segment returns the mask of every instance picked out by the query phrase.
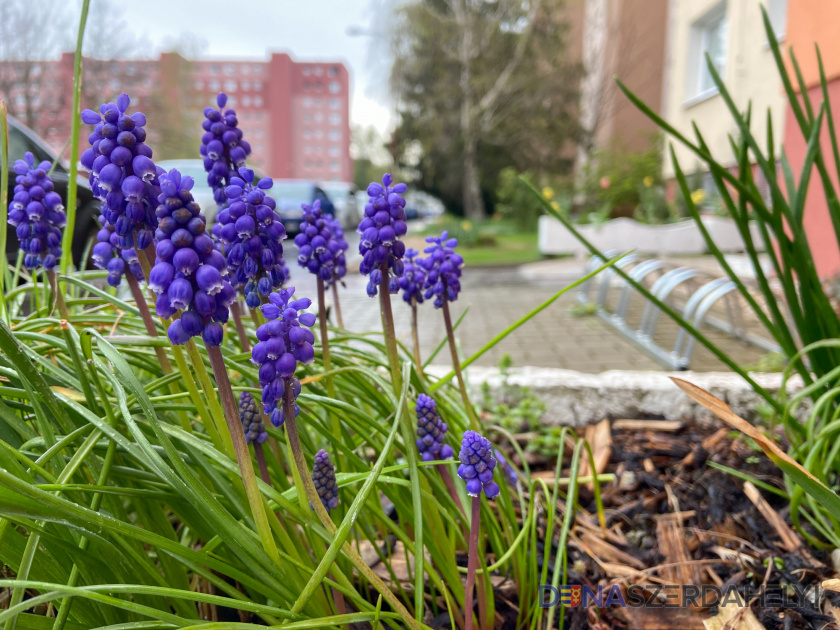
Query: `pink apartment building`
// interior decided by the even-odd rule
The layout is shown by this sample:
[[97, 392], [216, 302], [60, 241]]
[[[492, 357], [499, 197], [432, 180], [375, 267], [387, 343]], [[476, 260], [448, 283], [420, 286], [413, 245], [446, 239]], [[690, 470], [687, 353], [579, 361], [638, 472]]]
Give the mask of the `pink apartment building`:
[[[152, 112], [159, 116], [178, 118], [181, 124], [196, 125], [196, 135], [200, 137], [203, 108], [215, 104], [215, 95], [220, 91], [228, 94], [228, 106], [236, 109], [241, 128], [253, 151], [248, 162], [274, 178], [301, 178], [325, 181], [353, 181], [353, 166], [349, 151], [350, 143], [349, 109], [350, 81], [348, 69], [342, 62], [298, 62], [285, 53], [273, 53], [268, 60], [208, 60], [188, 61], [176, 53], [164, 53], [156, 60], [122, 60], [104, 61], [86, 59], [84, 63], [82, 108], [95, 108], [101, 98], [112, 99], [124, 91], [132, 97], [132, 107], [150, 115], [149, 132], [155, 134], [155, 120], [151, 119]], [[57, 151], [63, 149], [69, 137], [71, 126], [73, 55], [65, 52], [59, 60], [30, 64], [28, 80], [11, 80], [20, 69], [11, 64], [0, 64], [0, 92], [9, 101], [11, 113], [27, 123]], [[193, 153], [165, 157], [199, 157], [197, 142]]]

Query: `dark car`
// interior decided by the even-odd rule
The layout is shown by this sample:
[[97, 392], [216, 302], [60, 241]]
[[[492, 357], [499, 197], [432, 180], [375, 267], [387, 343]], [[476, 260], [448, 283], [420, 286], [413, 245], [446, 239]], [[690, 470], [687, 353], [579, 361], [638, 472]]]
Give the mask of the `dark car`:
[[296, 234], [299, 230], [302, 214], [301, 204], [313, 204], [316, 200], [320, 200], [322, 211], [327, 214], [334, 215], [335, 211], [334, 205], [327, 194], [317, 185], [313, 182], [308, 180], [284, 179], [274, 179], [272, 188], [267, 191], [276, 201], [276, 210], [288, 234]]
[[[9, 172], [9, 199], [13, 194], [16, 175], [13, 170], [14, 162], [19, 159], [23, 159], [25, 153], [30, 152], [34, 155], [36, 163], [45, 160], [56, 164], [50, 176], [55, 185], [55, 190], [66, 204], [69, 173], [66, 164], [60, 160], [56, 162], [57, 156], [39, 136], [11, 116], [8, 121], [9, 139], [9, 164], [6, 166]], [[72, 253], [75, 264], [82, 266], [81, 261], [87, 241], [98, 229], [97, 217], [99, 213], [99, 202], [94, 196], [86, 180], [78, 176], [77, 195], [77, 208], [72, 245]], [[7, 254], [11, 264], [15, 264], [20, 246], [14, 228], [9, 227], [7, 234]]]

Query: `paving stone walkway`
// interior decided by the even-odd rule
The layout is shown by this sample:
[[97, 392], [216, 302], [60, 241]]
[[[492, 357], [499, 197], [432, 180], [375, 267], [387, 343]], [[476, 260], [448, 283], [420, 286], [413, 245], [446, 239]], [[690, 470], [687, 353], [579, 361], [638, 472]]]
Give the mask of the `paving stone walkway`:
[[[575, 316], [572, 311], [578, 289], [572, 289], [480, 358], [475, 365], [496, 366], [504, 354], [509, 354], [517, 366], [555, 367], [588, 372], [598, 372], [614, 369], [663, 371], [664, 367], [594, 315]], [[469, 356], [480, 349], [488, 340], [583, 274], [583, 264], [569, 260], [535, 264], [517, 268], [464, 270], [462, 294], [452, 306], [455, 321], [467, 307], [469, 312], [456, 333], [463, 356]], [[368, 298], [365, 292], [366, 278], [350, 273], [340, 295], [345, 324], [350, 330], [361, 332], [381, 330], [378, 299]], [[428, 357], [446, 333], [441, 312], [427, 302], [420, 307], [419, 320], [422, 358]], [[754, 365], [766, 351], [704, 326], [704, 332], [724, 347], [740, 365]], [[410, 308], [397, 296], [392, 296], [397, 335], [411, 349]], [[725, 365], [698, 343], [689, 368], [698, 371], [728, 371]], [[662, 314], [655, 339], [664, 347], [672, 347], [678, 328]], [[300, 295], [315, 295], [312, 276], [298, 268], [293, 270], [293, 282]], [[628, 318], [631, 323], [640, 321], [645, 302], [636, 295]], [[435, 364], [450, 365], [448, 349], [444, 348], [434, 360]]]

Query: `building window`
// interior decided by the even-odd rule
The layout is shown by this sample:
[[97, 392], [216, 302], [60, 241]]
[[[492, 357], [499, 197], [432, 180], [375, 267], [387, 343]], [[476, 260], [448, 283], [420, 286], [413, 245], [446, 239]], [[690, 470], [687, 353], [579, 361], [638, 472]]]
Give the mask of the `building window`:
[[250, 74], [251, 68], [248, 64], [244, 64], [241, 69], [243, 74], [248, 75], [246, 74]]
[[332, 161], [330, 164], [330, 170], [333, 171], [338, 171], [339, 169], [339, 163], [336, 161]]
[[244, 91], [250, 91], [251, 87], [251, 86], [250, 82], [246, 80], [241, 82], [241, 89]]
[[314, 117], [314, 120], [319, 123], [323, 121], [323, 115], [321, 112], [317, 112]]
[[726, 3], [723, 2], [713, 8], [693, 24], [691, 31], [687, 98], [701, 98], [715, 94], [717, 90], [706, 60], [707, 55], [719, 75], [725, 79], [726, 61], [728, 46], [728, 21], [726, 11]]
[[259, 65], [254, 65], [253, 68], [253, 73], [256, 74], [261, 74], [262, 72], [262, 67]]
[[340, 92], [341, 88], [340, 82], [336, 81], [331, 81], [329, 85], [329, 89], [331, 93], [336, 93]]
[[340, 152], [340, 150], [338, 146], [332, 145], [329, 150], [330, 155], [335, 157], [339, 156]]
[[331, 66], [329, 70], [329, 76], [333, 77], [338, 75], [338, 66]]
[[227, 75], [231, 76], [235, 74], [235, 67], [231, 64], [226, 64], [224, 67], [224, 73]]
[[136, 72], [136, 66], [133, 64], [128, 64], [126, 68], [126, 73], [131, 76], [135, 74]]
[[307, 144], [304, 148], [304, 153], [308, 155], [309, 153], [310, 155], [312, 151], [312, 147], [308, 145]]
[[323, 131], [319, 129], [316, 129], [314, 135], [315, 139], [319, 139], [319, 140], [323, 138]]
[[316, 66], [313, 71], [315, 76], [320, 76], [323, 74], [323, 70], [320, 66]]
[[303, 105], [306, 109], [307, 108], [312, 106], [312, 99], [309, 97], [305, 97], [303, 100]]
[[214, 75], [218, 75], [219, 73], [219, 66], [216, 64], [211, 64], [210, 67], [210, 73]]
[[311, 72], [310, 68], [308, 66], [304, 66], [302, 69], [302, 72], [303, 76], [310, 76]]
[[316, 98], [314, 101], [314, 105], [317, 107], [319, 107], [323, 106], [324, 102], [324, 99], [320, 98]]
[[242, 102], [244, 106], [249, 107], [251, 104], [251, 97], [246, 95], [242, 98]]
[[256, 81], [255, 80], [253, 89], [256, 91], [258, 91], [262, 90], [262, 82], [260, 81]]
[[340, 115], [336, 113], [332, 113], [329, 117], [329, 121], [331, 125], [336, 125], [340, 124], [341, 120], [341, 116]]
[[329, 102], [329, 105], [331, 109], [339, 109], [340, 107], [340, 99], [336, 98], [331, 98]]
[[217, 92], [221, 89], [220, 82], [217, 80], [211, 80], [208, 85], [211, 91], [216, 92]]
[[311, 138], [312, 137], [312, 133], [310, 129], [304, 129], [303, 132], [303, 137], [307, 139]]
[[195, 89], [198, 90], [203, 90], [204, 88], [204, 82], [200, 80], [196, 80], [198, 81], [195, 81]]
[[257, 107], [262, 107], [263, 105], [263, 99], [261, 96], [258, 96], [254, 97], [254, 106]]
[[42, 69], [41, 65], [36, 63], [32, 65], [31, 70], [31, 75], [34, 76], [38, 76], [42, 73]]
[[305, 114], [303, 118], [304, 122], [308, 123], [312, 121], [312, 117], [311, 114]]
[[233, 92], [237, 90], [237, 85], [236, 81], [232, 80], [227, 80], [224, 85], [225, 85], [225, 90], [228, 92]]
[[340, 131], [336, 130], [331, 130], [329, 133], [329, 137], [331, 141], [336, 141], [340, 140], [341, 136], [341, 135]]
[[228, 104], [231, 108], [232, 107], [236, 106], [237, 102], [237, 99], [233, 96], [229, 96], [228, 99], [227, 106]]
[[777, 41], [783, 41], [786, 33], [786, 27], [788, 0], [767, 0], [767, 12]]
[[323, 85], [321, 81], [317, 81], [314, 85], [315, 90], [319, 92], [323, 89]]

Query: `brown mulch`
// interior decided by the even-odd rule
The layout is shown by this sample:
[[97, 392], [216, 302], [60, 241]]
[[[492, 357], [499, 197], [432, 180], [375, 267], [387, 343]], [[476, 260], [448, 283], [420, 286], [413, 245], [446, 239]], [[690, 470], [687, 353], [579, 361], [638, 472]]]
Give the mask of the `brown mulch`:
[[[664, 630], [735, 630], [840, 629], [840, 594], [818, 589], [818, 597], [794, 597], [806, 587], [818, 587], [825, 580], [837, 577], [828, 554], [812, 549], [790, 525], [787, 500], [708, 465], [709, 461], [733, 468], [775, 487], [784, 488], [779, 470], [744, 440], [716, 422], [706, 424], [639, 420], [605, 421], [585, 431], [593, 448], [599, 472], [615, 473], [615, 480], [602, 485], [607, 530], [599, 528], [592, 486], [581, 488], [580, 505], [568, 550], [569, 584], [608, 588], [617, 584], [625, 595], [633, 585], [651, 601], [647, 607], [567, 608], [565, 628]], [[731, 594], [724, 601], [716, 600], [710, 590], [707, 605], [677, 606], [680, 585], [716, 586]], [[553, 468], [553, 462], [534, 459], [532, 466]], [[767, 588], [764, 601], [754, 595], [761, 584]], [[736, 592], [750, 605], [738, 605]]]

